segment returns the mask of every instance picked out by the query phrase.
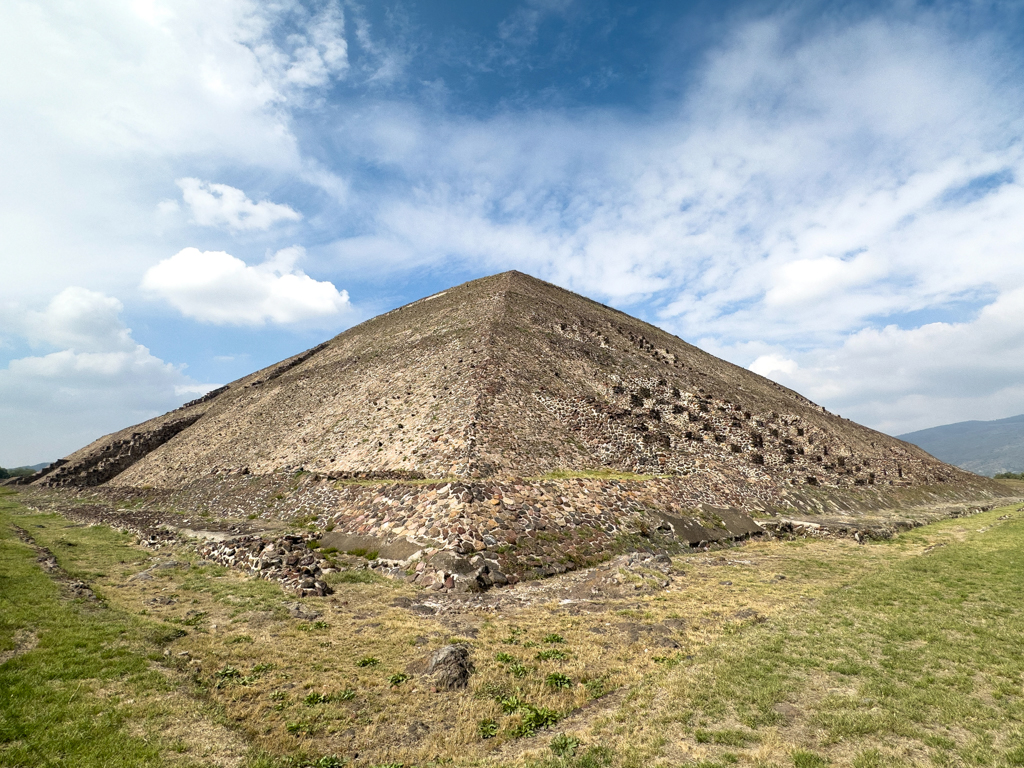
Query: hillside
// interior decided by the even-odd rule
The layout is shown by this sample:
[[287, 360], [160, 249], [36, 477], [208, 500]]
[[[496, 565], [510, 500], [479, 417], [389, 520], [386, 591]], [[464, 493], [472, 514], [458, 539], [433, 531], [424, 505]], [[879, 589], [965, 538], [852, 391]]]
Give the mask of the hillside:
[[900, 439], [918, 446], [941, 460], [981, 475], [991, 476], [998, 473], [1024, 471], [1024, 414], [1013, 417], [990, 421], [969, 421], [940, 426], [900, 435]]

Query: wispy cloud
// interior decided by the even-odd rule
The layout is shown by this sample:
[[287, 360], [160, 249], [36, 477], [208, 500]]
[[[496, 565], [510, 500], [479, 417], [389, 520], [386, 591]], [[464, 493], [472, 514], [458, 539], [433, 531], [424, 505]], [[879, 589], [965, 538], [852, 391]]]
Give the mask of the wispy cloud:
[[[799, 352], [835, 355], [849, 337], [868, 345], [893, 318], [962, 301], [993, 302], [1024, 284], [1024, 231], [1017, 222], [1024, 196], [1024, 156], [1019, 138], [1024, 119], [1019, 87], [1008, 87], [992, 40], [957, 37], [941, 15], [921, 11], [912, 20], [871, 18], [852, 24], [793, 29], [787, 17], [747, 22], [707, 56], [701, 75], [682, 100], [649, 117], [614, 110], [509, 112], [487, 119], [445, 119], [439, 124], [408, 110], [380, 111], [374, 124], [343, 125], [340, 132], [366, 158], [385, 158], [395, 184], [374, 197], [366, 231], [330, 246], [346, 265], [374, 252], [393, 268], [426, 263], [487, 264], [486, 269], [521, 268], [640, 311], [684, 336], [749, 364], [758, 358], [788, 360]], [[947, 412], [883, 419], [869, 402], [868, 386], [856, 394], [857, 370], [844, 369], [845, 402], [874, 423], [892, 425], [946, 417]]]
[[289, 206], [268, 201], [253, 202], [240, 190], [227, 185], [204, 182], [195, 178], [182, 178], [175, 183], [182, 189], [183, 200], [189, 207], [194, 223], [206, 226], [224, 226], [234, 231], [253, 230], [267, 230], [277, 222], [302, 220], [302, 215]]

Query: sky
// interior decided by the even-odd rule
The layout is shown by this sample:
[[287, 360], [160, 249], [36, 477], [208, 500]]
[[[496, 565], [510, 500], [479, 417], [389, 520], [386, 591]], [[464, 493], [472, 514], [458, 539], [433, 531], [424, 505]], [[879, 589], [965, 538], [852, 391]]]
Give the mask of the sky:
[[996, 419], [1024, 413], [1024, 8], [1019, 2], [615, 2], [611, 0], [396, 1], [6, 0], [0, 10], [0, 462], [8, 467], [54, 460], [111, 431], [151, 418], [234, 379], [304, 350], [376, 314], [473, 278], [515, 268], [638, 316], [718, 356], [792, 387], [836, 413], [893, 435], [967, 419]]

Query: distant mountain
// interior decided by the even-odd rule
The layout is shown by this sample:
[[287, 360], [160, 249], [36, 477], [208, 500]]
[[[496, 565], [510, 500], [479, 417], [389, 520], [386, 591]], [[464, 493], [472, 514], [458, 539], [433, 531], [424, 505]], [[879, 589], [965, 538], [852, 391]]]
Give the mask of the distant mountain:
[[1024, 414], [1004, 419], [989, 421], [966, 421], [917, 431], [897, 436], [902, 440], [914, 444], [941, 460], [982, 475], [991, 476], [999, 472], [1024, 472]]

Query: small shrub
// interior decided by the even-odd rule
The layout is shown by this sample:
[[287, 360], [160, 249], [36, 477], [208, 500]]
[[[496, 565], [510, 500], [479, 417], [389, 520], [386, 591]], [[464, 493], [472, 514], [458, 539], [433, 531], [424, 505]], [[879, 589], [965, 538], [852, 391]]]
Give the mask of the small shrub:
[[599, 698], [608, 693], [606, 676], [583, 680], [583, 684], [587, 692], [588, 698]]
[[495, 737], [498, 732], [498, 723], [492, 718], [486, 718], [479, 721], [478, 726], [478, 733], [482, 739], [487, 739]]
[[520, 699], [516, 695], [503, 697], [498, 700], [499, 705], [505, 714], [512, 714], [529, 705]]
[[510, 634], [500, 641], [504, 644], [514, 645], [519, 643], [519, 638], [525, 632], [517, 627], [510, 628]]
[[538, 661], [559, 660], [565, 660], [569, 658], [569, 654], [565, 651], [561, 649], [547, 649], [537, 653], [536, 658]]
[[378, 555], [378, 551], [373, 551], [362, 548], [351, 549], [345, 552], [350, 555], [364, 558], [371, 561], [377, 559]]
[[546, 677], [545, 682], [547, 686], [553, 689], [567, 689], [572, 687], [572, 682], [570, 678], [561, 673], [551, 673]]
[[288, 733], [295, 736], [306, 735], [312, 735], [314, 729], [312, 725], [306, 722], [299, 721], [297, 722], [290, 722], [286, 724], [286, 729]]
[[343, 768], [347, 765], [346, 760], [335, 755], [330, 756], [324, 756], [312, 762], [305, 762], [301, 763], [301, 768]]
[[363, 668], [376, 666], [381, 663], [379, 659], [375, 657], [371, 656], [367, 656], [362, 658], [356, 662], [356, 666]]
[[580, 740], [576, 737], [562, 733], [553, 737], [549, 745], [550, 750], [558, 757], [565, 758], [574, 756], [580, 745]]
[[791, 752], [791, 757], [795, 768], [821, 768], [827, 765], [828, 761], [824, 758], [812, 752], [798, 749]]
[[556, 724], [560, 718], [560, 714], [552, 709], [527, 705], [522, 710], [522, 720], [519, 726], [513, 731], [513, 735], [517, 737], [533, 735], [538, 730]]

